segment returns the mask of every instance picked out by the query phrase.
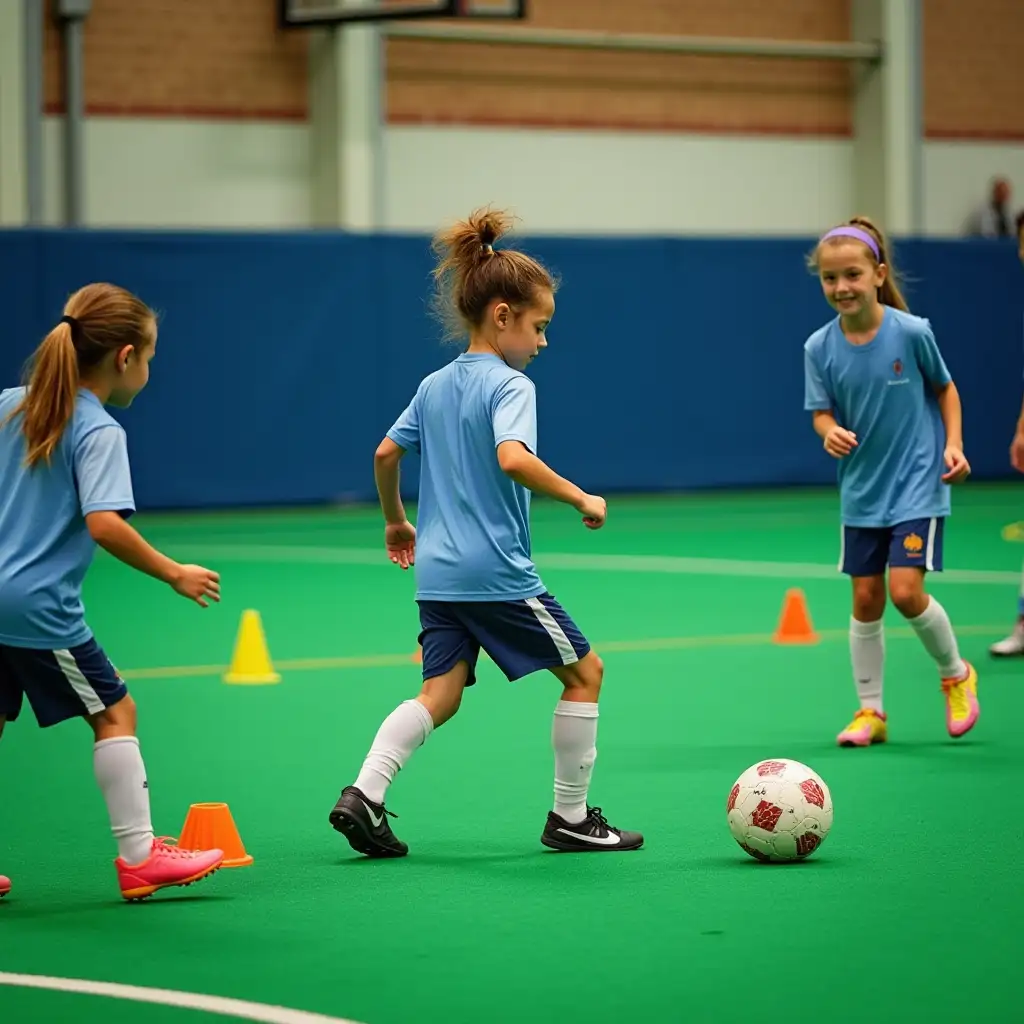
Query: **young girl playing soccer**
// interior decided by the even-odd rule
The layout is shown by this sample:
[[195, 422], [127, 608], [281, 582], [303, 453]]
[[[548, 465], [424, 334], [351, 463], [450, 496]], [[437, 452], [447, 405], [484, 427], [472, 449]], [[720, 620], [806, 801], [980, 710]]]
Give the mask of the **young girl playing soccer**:
[[[123, 897], [141, 899], [166, 886], [190, 884], [220, 868], [222, 851], [186, 851], [153, 836], [147, 778], [136, 734], [136, 705], [85, 622], [81, 588], [97, 543], [126, 564], [170, 584], [178, 593], [206, 607], [208, 599], [219, 600], [219, 575], [199, 566], [177, 564], [152, 548], [125, 520], [135, 511], [124, 431], [103, 406], [127, 407], [146, 384], [156, 345], [156, 317], [136, 296], [110, 284], [92, 284], [71, 295], [62, 317], [36, 351], [28, 387], [0, 391], [0, 679], [0, 729], [17, 718], [26, 696], [41, 728], [75, 717], [84, 718], [94, 731], [94, 774], [106, 803], [119, 854], [114, 863]], [[0, 878], [0, 896], [10, 890], [10, 881]]]
[[853, 613], [850, 625], [850, 651], [860, 710], [836, 739], [841, 746], [865, 746], [887, 740], [887, 719], [882, 702], [884, 649], [883, 614], [886, 601], [886, 567], [889, 595], [937, 665], [945, 698], [947, 730], [956, 738], [972, 729], [979, 715], [976, 670], [961, 658], [947, 612], [924, 588], [925, 573], [942, 569], [943, 524], [950, 511], [949, 485], [965, 479], [970, 471], [963, 449], [960, 399], [927, 320], [911, 315], [895, 282], [885, 237], [867, 218], [855, 218], [823, 235], [811, 257], [826, 298], [839, 315], [814, 333], [805, 343], [805, 405], [827, 452], [839, 461], [842, 531], [840, 570], [853, 578]]
[[[1018, 594], [1017, 620], [1011, 634], [990, 646], [990, 654], [994, 657], [1019, 657], [1024, 655], [1024, 569], [1022, 569], [1021, 581]], [[1024, 403], [1022, 407], [1010, 449], [1010, 464], [1019, 472], [1024, 473]], [[1017, 215], [1016, 224], [1019, 260], [1024, 264], [1024, 212]]]
[[[344, 788], [328, 819], [356, 851], [372, 857], [403, 857], [409, 848], [392, 833], [384, 806], [388, 786], [416, 749], [458, 711], [465, 687], [475, 684], [478, 655], [482, 647], [511, 682], [543, 668], [552, 672], [564, 688], [551, 727], [555, 767], [553, 810], [548, 815], [540, 842], [559, 851], [622, 851], [640, 848], [643, 836], [615, 828], [586, 800], [594, 761], [603, 664], [569, 616], [546, 590], [531, 560], [529, 513], [531, 490], [575, 507], [587, 528], [600, 529], [606, 517], [606, 503], [558, 475], [537, 457], [535, 387], [523, 371], [547, 344], [545, 331], [554, 311], [554, 283], [545, 268], [523, 253], [492, 248], [509, 226], [505, 216], [480, 210], [435, 239], [439, 306], [457, 334], [469, 334], [468, 349], [445, 367], [427, 377], [375, 453], [375, 476], [384, 519], [387, 556], [404, 570], [416, 563], [424, 683], [418, 697], [400, 704], [381, 725], [354, 784]], [[399, 491], [399, 463], [408, 449], [420, 453], [421, 467], [417, 530], [408, 522]]]

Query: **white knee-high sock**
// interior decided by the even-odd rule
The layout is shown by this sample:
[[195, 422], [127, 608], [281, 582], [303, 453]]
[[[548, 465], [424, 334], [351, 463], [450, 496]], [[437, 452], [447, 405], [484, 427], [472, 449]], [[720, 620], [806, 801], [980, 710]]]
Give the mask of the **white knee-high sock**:
[[139, 864], [150, 857], [154, 836], [151, 820], [150, 801], [147, 778], [138, 739], [134, 737], [117, 737], [97, 742], [94, 747], [94, 770], [96, 779], [106, 803], [113, 834], [117, 842], [119, 855], [129, 865]]
[[929, 597], [929, 604], [921, 615], [908, 621], [935, 662], [943, 679], [963, 678], [967, 673], [967, 667], [959, 655], [957, 642], [948, 616], [945, 610], [934, 597]]
[[552, 729], [552, 742], [555, 757], [554, 812], [572, 825], [583, 821], [587, 814], [587, 794], [596, 756], [596, 738], [599, 712], [597, 703], [561, 701], [556, 705]]
[[378, 731], [354, 785], [372, 802], [382, 804], [387, 790], [397, 774], [418, 747], [422, 745], [433, 731], [434, 724], [428, 709], [415, 699], [403, 702], [385, 719]]
[[883, 621], [863, 622], [851, 617], [849, 636], [850, 650], [854, 679], [861, 708], [869, 708], [883, 712], [883, 685], [885, 646]]

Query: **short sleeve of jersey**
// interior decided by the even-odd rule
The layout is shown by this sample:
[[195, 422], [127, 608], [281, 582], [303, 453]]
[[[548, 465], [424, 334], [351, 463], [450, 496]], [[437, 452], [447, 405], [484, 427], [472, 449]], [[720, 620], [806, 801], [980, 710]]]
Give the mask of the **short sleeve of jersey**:
[[492, 418], [495, 447], [506, 441], [520, 441], [535, 455], [537, 444], [536, 393], [533, 383], [524, 376], [515, 376], [506, 381], [496, 390], [492, 404]]
[[834, 403], [825, 383], [814, 356], [809, 349], [805, 348], [804, 353], [805, 385], [805, 394], [804, 407], [806, 411], [830, 411], [833, 407]]
[[420, 449], [420, 423], [419, 390], [394, 424], [388, 431], [386, 436], [404, 450], [419, 453]]
[[915, 356], [919, 367], [924, 377], [934, 385], [941, 387], [949, 384], [952, 379], [951, 375], [942, 357], [930, 325], [926, 320], [914, 337], [914, 346]]
[[74, 468], [82, 516], [99, 511], [116, 511], [126, 518], [135, 511], [135, 507], [125, 432], [119, 425], [108, 425], [91, 431], [78, 444], [74, 453]]

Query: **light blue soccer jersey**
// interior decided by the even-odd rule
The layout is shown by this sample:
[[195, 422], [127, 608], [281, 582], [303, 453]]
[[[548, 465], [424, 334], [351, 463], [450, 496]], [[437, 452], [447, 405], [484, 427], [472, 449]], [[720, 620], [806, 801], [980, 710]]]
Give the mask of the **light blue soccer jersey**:
[[927, 320], [886, 306], [883, 321], [875, 337], [864, 345], [854, 345], [843, 336], [838, 317], [811, 335], [805, 344], [805, 410], [832, 410], [840, 426], [855, 432], [858, 444], [849, 455], [837, 462], [842, 521], [849, 526], [886, 527], [913, 519], [949, 516], [950, 508], [949, 484], [943, 483], [945, 431], [934, 390], [952, 382]]
[[0, 392], [0, 511], [0, 644], [54, 650], [77, 646], [93, 637], [85, 621], [81, 587], [96, 548], [83, 517], [92, 511], [117, 511], [126, 517], [135, 511], [125, 433], [92, 392], [80, 389], [73, 416], [47, 466], [43, 461], [30, 469], [25, 466], [26, 447], [21, 415], [5, 422], [24, 397], [24, 387]]
[[418, 452], [421, 459], [416, 555], [417, 599], [447, 601], [509, 601], [538, 596], [546, 591], [531, 560], [530, 491], [507, 476], [498, 463], [496, 449], [501, 442], [515, 439], [537, 454], [536, 392], [531, 380], [492, 354], [464, 353], [441, 369], [427, 376], [387, 436], [404, 449]]

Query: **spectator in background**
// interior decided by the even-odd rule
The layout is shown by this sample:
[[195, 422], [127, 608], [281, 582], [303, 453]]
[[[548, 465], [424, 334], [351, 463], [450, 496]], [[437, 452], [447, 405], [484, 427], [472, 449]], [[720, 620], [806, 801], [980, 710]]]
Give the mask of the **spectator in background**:
[[1013, 215], [1010, 205], [1012, 191], [1010, 183], [1006, 178], [998, 177], [992, 180], [989, 200], [975, 211], [969, 219], [967, 231], [970, 235], [993, 238], [1013, 237]]
[[[990, 646], [990, 654], [995, 657], [1024, 656], [1024, 570], [1023, 568], [1018, 599], [1018, 615], [1016, 624], [1010, 635]], [[1011, 464], [1020, 472], [1024, 473], [1024, 402], [1022, 408], [1014, 437], [1011, 443], [1010, 454]], [[1016, 217], [1016, 228], [1018, 243], [1018, 255], [1024, 265], [1024, 211]]]

